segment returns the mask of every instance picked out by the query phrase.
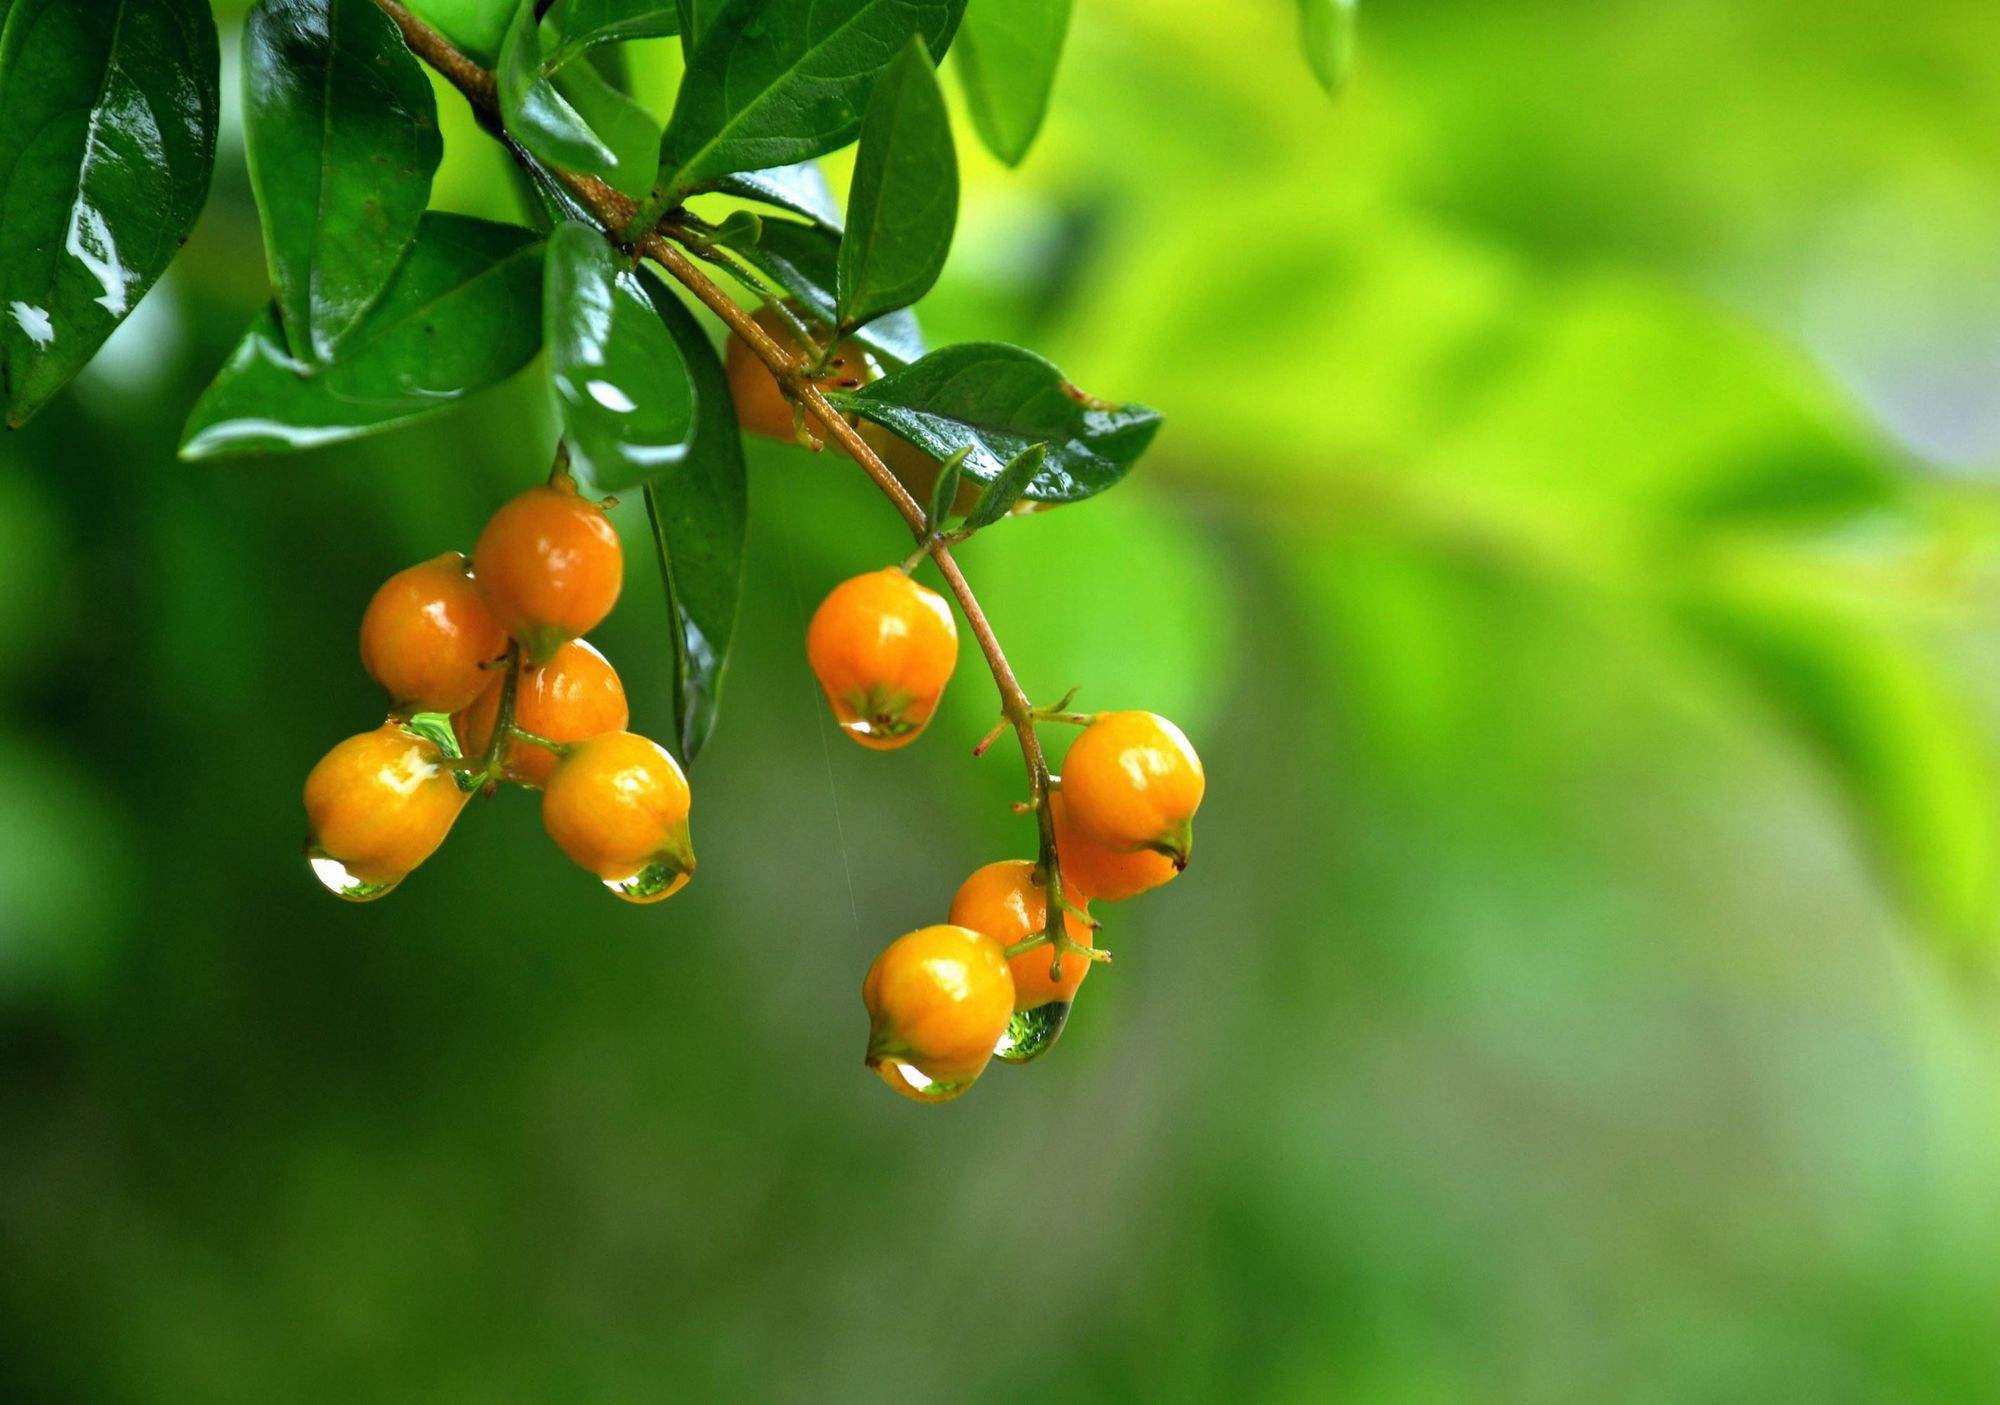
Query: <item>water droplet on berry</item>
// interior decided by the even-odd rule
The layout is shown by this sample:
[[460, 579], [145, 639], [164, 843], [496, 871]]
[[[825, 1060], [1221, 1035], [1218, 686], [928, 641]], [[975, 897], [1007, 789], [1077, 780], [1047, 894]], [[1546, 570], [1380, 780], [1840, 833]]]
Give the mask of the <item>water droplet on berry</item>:
[[1014, 1014], [994, 1049], [995, 1056], [1010, 1063], [1026, 1063], [1042, 1055], [1058, 1041], [1072, 1009], [1069, 1002], [1052, 1001], [1027, 1011]]
[[914, 1066], [884, 1057], [875, 1066], [877, 1073], [888, 1086], [904, 1096], [916, 1101], [928, 1103], [948, 1101], [963, 1094], [977, 1080], [969, 1079], [957, 1082], [945, 1082], [932, 1079]]
[[384, 882], [371, 882], [355, 875], [340, 861], [324, 854], [308, 854], [308, 864], [315, 878], [330, 892], [348, 901], [359, 902], [371, 901], [385, 895], [398, 886], [400, 878]]
[[675, 860], [657, 860], [626, 879], [605, 881], [606, 888], [621, 899], [637, 904], [647, 904], [667, 899], [685, 885], [691, 875], [685, 867]]

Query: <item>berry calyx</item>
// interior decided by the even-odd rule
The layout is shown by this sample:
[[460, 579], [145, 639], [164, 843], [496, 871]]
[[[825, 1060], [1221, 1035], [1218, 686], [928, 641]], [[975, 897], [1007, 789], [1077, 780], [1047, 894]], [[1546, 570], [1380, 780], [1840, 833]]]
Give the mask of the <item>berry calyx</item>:
[[844, 732], [862, 745], [877, 750], [895, 749], [915, 740], [929, 721], [957, 662], [957, 626], [947, 601], [892, 567], [851, 578], [835, 588], [820, 605], [809, 625], [806, 644], [810, 663]]
[[1192, 843], [1191, 820], [1204, 795], [1205, 779], [1201, 762], [1185, 735], [1172, 722], [1148, 711], [1101, 712], [1072, 744], [1063, 763], [1061, 787], [1071, 821], [1078, 831], [1116, 854], [1147, 850], [1170, 858], [1178, 870], [1186, 866]]
[[307, 854], [317, 878], [334, 893], [361, 902], [385, 894], [440, 847], [468, 798], [444, 763], [445, 757], [436, 745], [390, 722], [374, 730], [351, 737], [334, 746], [311, 770], [303, 787], [308, 823]]
[[1057, 789], [1052, 796], [1052, 812], [1062, 883], [1066, 894], [1103, 902], [1121, 902], [1170, 882], [1180, 871], [1172, 857], [1147, 848], [1118, 853], [1084, 833], [1070, 820], [1063, 789]]
[[470, 561], [459, 552], [448, 552], [392, 575], [373, 595], [361, 622], [359, 646], [364, 668], [387, 693], [398, 716], [419, 712], [452, 712], [467, 705], [488, 683], [486, 664], [506, 653], [507, 635], [493, 619], [470, 574]]
[[871, 1022], [866, 1061], [892, 1089], [920, 1101], [942, 1101], [961, 1094], [984, 1070], [1013, 1013], [1014, 989], [1004, 951], [995, 939], [962, 926], [944, 924], [917, 929], [896, 939], [874, 960], [863, 982], [862, 997]]
[[543, 792], [542, 814], [545, 830], [570, 859], [602, 880], [617, 896], [639, 904], [663, 900], [684, 887], [696, 868], [688, 826], [691, 795], [681, 768], [669, 752], [648, 738], [621, 729], [582, 741], [556, 764]]
[[[965, 880], [954, 897], [948, 920], [995, 939], [1004, 949], [1042, 933], [1047, 927], [1047, 892], [1036, 864], [1023, 860], [1008, 860], [985, 865]], [[1094, 963], [1087, 955], [1042, 944], [1008, 958], [1015, 993], [1014, 1010], [1022, 1013], [1052, 1002], [1070, 1002]], [[1092, 944], [1092, 930], [1087, 918], [1065, 911], [1063, 927], [1070, 941], [1088, 949]]]
[[614, 607], [622, 584], [622, 546], [601, 506], [582, 497], [567, 476], [522, 492], [497, 510], [480, 534], [473, 553], [475, 580], [494, 620], [523, 647], [530, 664], [546, 663], [562, 644], [595, 628]]
[[[545, 665], [523, 667], [517, 683], [514, 705], [514, 726], [552, 742], [573, 743], [627, 727], [629, 708], [621, 680], [611, 664], [591, 643], [578, 638], [561, 645]], [[487, 751], [505, 687], [504, 675], [495, 673], [475, 701], [451, 719], [465, 755], [482, 757]], [[557, 752], [518, 738], [509, 738], [502, 756], [503, 775], [512, 782], [533, 787], [545, 786], [558, 762]]]
[[[725, 369], [739, 425], [747, 432], [787, 442], [797, 442], [796, 419], [792, 402], [786, 397], [769, 368], [739, 336], [732, 332], [727, 339], [724, 353]], [[846, 340], [837, 347], [813, 382], [821, 391], [854, 390], [878, 377], [876, 367], [860, 344]], [[752, 319], [785, 351], [795, 356], [808, 352], [787, 319], [771, 307], [758, 308]], [[788, 304], [796, 317], [810, 325], [812, 320], [795, 304]], [[805, 423], [809, 433], [816, 427], [809, 418]]]

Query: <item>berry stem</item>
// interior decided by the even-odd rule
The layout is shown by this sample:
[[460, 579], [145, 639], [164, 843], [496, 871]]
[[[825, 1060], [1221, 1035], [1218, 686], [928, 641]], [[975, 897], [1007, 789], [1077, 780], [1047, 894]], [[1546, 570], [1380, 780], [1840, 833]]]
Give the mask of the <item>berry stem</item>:
[[[810, 355], [799, 358], [782, 347], [666, 234], [677, 197], [671, 184], [655, 191], [643, 208], [599, 179], [557, 167], [546, 168], [592, 216], [615, 247], [650, 258], [722, 321], [769, 369], [784, 393], [857, 463], [904, 518], [913, 536], [930, 556], [965, 617], [993, 677], [1004, 715], [1018, 737], [1038, 825], [1040, 856], [1049, 889], [1047, 940], [1065, 941], [1061, 928], [1062, 890], [1050, 802], [1051, 790], [1047, 761], [1035, 728], [1035, 711], [969, 583], [943, 540], [928, 534], [927, 513], [846, 418], [835, 410], [809, 376]], [[395, 0], [374, 0], [398, 27], [411, 50], [462, 93], [481, 121], [520, 160], [526, 155], [500, 131], [495, 77]], [[511, 727], [512, 682], [519, 670], [517, 649], [495, 736], [504, 739]]]

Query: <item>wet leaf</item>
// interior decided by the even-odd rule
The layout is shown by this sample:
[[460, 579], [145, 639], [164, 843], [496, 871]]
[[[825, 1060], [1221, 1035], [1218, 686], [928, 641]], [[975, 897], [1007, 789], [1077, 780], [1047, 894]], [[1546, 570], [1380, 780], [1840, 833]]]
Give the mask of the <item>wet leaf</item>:
[[213, 163], [218, 111], [218, 49], [213, 20], [202, 0], [13, 0], [0, 8], [0, 392], [9, 425], [23, 424], [81, 369], [171, 262], [204, 204]]
[[[729, 247], [794, 298], [818, 321], [829, 328], [834, 325], [838, 250], [838, 237], [826, 229], [775, 218], [761, 220], [761, 232], [755, 244], [731, 241]], [[886, 364], [900, 367], [923, 357], [926, 348], [915, 315], [906, 309], [883, 316], [853, 333], [853, 338]]]
[[673, 200], [722, 175], [807, 160], [848, 144], [859, 132], [865, 102], [880, 72], [915, 36], [922, 35], [933, 54], [944, 54], [965, 7], [965, 0], [729, 0], [702, 27], [660, 149], [666, 193]]
[[1025, 497], [1048, 503], [1072, 502], [1091, 496], [1119, 482], [1150, 443], [1161, 423], [1157, 412], [1141, 405], [1117, 405], [1091, 399], [1071, 386], [1054, 366], [1027, 350], [996, 343], [971, 343], [942, 349], [855, 392], [835, 393], [829, 397], [838, 407], [877, 422], [939, 460], [969, 445], [965, 474], [987, 484], [1000, 478], [1009, 462], [1036, 443], [1046, 446], [1047, 461], [1028, 486]]
[[563, 419], [575, 476], [590, 492], [612, 493], [646, 482], [680, 463], [687, 453], [694, 420], [694, 392], [676, 342], [661, 319], [640, 278], [595, 229], [573, 221], [561, 224], [550, 235], [544, 301], [550, 379]]
[[380, 297], [414, 236], [443, 150], [429, 81], [393, 23], [371, 0], [260, 0], [246, 19], [244, 33], [245, 143], [275, 297], [291, 353], [302, 360], [328, 360]]
[[404, 263], [376, 308], [330, 366], [313, 366], [290, 355], [274, 307], [261, 313], [222, 371], [196, 404], [179, 450], [185, 459], [301, 449], [367, 435], [429, 415], [518, 371], [533, 359], [541, 343], [542, 243], [528, 230], [454, 215], [427, 213]]
[[991, 153], [1009, 165], [1017, 165], [1029, 149], [1045, 118], [1072, 10], [1072, 0], [980, 0], [967, 13], [954, 58], [978, 136]]
[[884, 314], [910, 306], [928, 292], [944, 266], [956, 224], [958, 195], [957, 164], [947, 112], [935, 69], [921, 38], [916, 36], [883, 72], [868, 102], [849, 199], [847, 227], [840, 244], [837, 268], [836, 320], [843, 328], [863, 325]]
[[533, 0], [521, 0], [503, 43], [496, 79], [505, 128], [529, 152], [550, 164], [598, 176], [635, 199], [650, 190], [657, 170], [658, 128], [648, 112], [616, 89], [586, 63], [563, 64], [557, 56], [545, 54]]

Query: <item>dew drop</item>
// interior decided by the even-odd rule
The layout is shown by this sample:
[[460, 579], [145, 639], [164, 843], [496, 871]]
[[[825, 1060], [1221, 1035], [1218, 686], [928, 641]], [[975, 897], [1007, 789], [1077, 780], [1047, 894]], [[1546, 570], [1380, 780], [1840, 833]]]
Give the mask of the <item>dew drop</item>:
[[345, 900], [356, 902], [370, 901], [385, 895], [398, 886], [400, 879], [383, 882], [371, 882], [354, 875], [341, 861], [323, 854], [308, 854], [308, 864], [314, 876], [328, 891]]
[[687, 883], [691, 875], [683, 865], [673, 860], [657, 860], [634, 874], [621, 880], [605, 880], [604, 886], [615, 895], [627, 902], [645, 904], [661, 901], [671, 896]]
[[938, 1103], [955, 1099], [971, 1087], [975, 1079], [947, 1082], [932, 1079], [914, 1066], [896, 1060], [884, 1058], [874, 1065], [877, 1073], [890, 1088], [911, 1100], [923, 1103]]
[[1052, 1001], [1027, 1011], [1014, 1013], [994, 1049], [995, 1056], [1010, 1063], [1024, 1063], [1032, 1061], [1048, 1051], [1060, 1038], [1072, 1008], [1069, 1002]]

